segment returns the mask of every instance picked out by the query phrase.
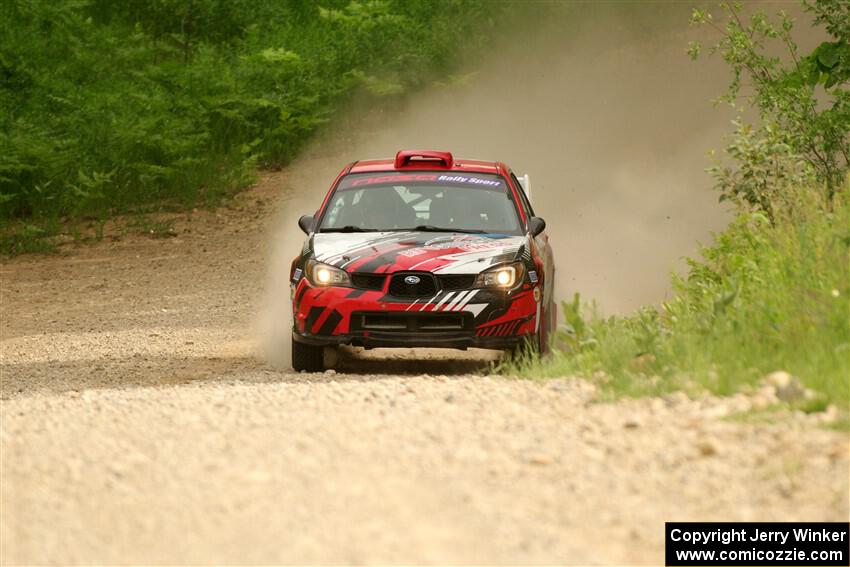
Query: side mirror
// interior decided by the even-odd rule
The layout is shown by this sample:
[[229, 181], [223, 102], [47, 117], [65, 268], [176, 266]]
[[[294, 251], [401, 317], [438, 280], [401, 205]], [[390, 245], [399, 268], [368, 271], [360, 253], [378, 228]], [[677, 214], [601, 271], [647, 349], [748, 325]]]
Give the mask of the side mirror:
[[309, 234], [312, 227], [314, 218], [313, 215], [302, 215], [298, 221], [298, 225], [305, 234]]
[[528, 219], [528, 229], [532, 236], [536, 237], [545, 230], [546, 226], [544, 219], [535, 216]]

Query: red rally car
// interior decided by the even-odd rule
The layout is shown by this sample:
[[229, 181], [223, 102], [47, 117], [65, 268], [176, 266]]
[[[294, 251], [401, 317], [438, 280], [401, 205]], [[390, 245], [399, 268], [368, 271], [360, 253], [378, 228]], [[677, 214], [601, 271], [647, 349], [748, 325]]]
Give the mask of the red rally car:
[[554, 264], [543, 218], [535, 216], [525, 187], [505, 163], [454, 158], [448, 151], [400, 151], [395, 158], [349, 163], [337, 177], [316, 214], [301, 217], [298, 224], [308, 237], [299, 256], [293, 261], [290, 276], [293, 314], [292, 365], [295, 370], [322, 371], [324, 349], [344, 344], [367, 347], [440, 347], [464, 349], [470, 347], [510, 350], [527, 343], [544, 352], [557, 323], [553, 299]]

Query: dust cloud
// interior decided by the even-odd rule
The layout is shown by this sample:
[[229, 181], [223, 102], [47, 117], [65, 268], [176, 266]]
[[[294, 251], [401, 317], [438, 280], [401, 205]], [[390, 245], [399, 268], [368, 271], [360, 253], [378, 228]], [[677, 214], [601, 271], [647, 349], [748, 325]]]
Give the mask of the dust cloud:
[[657, 303], [670, 296], [669, 272], [683, 268], [683, 257], [692, 254], [729, 220], [729, 214], [720, 206], [705, 168], [711, 164], [706, 152], [722, 145], [732, 114], [710, 103], [726, 86], [729, 72], [718, 58], [691, 62], [686, 54], [687, 42], [705, 32], [687, 26], [691, 4], [580, 3], [545, 6], [548, 13], [531, 27], [518, 24], [517, 29], [506, 29], [485, 63], [478, 62], [468, 75], [410, 96], [400, 108], [386, 109], [378, 102], [356, 105], [314, 141], [289, 171], [289, 198], [284, 202], [273, 244], [266, 318], [281, 323], [263, 331], [266, 344], [285, 363], [289, 355], [279, 347], [288, 343], [288, 271], [304, 237], [295, 224], [299, 215], [315, 211], [337, 172], [349, 161], [394, 155], [399, 148], [446, 149], [461, 157], [500, 160], [531, 179], [532, 204], [546, 221], [557, 264], [556, 300], [565, 300], [578, 291], [585, 301], [595, 300], [603, 313], [626, 313], [645, 303]]

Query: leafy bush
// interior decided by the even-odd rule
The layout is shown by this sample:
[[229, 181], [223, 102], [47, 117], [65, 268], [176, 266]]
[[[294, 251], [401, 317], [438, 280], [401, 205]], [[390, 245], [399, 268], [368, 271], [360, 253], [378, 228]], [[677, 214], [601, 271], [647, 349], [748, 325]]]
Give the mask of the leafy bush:
[[510, 370], [532, 376], [599, 375], [619, 393], [633, 395], [697, 386], [728, 395], [744, 384], [754, 384], [768, 372], [782, 369], [799, 377], [804, 384], [832, 401], [847, 404], [850, 393], [850, 277], [847, 258], [850, 251], [850, 184], [835, 192], [833, 212], [823, 213], [828, 191], [812, 187], [796, 191], [776, 213], [774, 224], [761, 211], [742, 214], [702, 252], [702, 260], [691, 260], [689, 276], [674, 278], [675, 298], [657, 310], [649, 306], [628, 317], [603, 317], [593, 314], [586, 320], [580, 316], [578, 298], [563, 307], [569, 324], [560, 340], [560, 350], [546, 360], [527, 359]]
[[503, 7], [478, 0], [433, 0], [408, 4], [402, 0], [326, 1], [321, 6], [307, 0], [129, 0], [123, 3], [106, 0], [4, 0], [0, 16], [0, 144], [0, 224], [17, 226], [58, 227], [57, 218], [97, 218], [146, 207], [179, 206], [215, 201], [250, 182], [255, 167], [284, 165], [352, 90], [362, 89], [376, 96], [399, 95], [447, 69], [462, 48], [482, 47]]
[[[711, 13], [695, 9], [692, 19], [693, 24], [708, 26], [717, 32], [719, 40], [708, 48], [710, 52], [720, 54], [732, 69], [733, 78], [727, 91], [720, 99], [735, 106], [741, 97], [742, 85], [747, 84], [746, 104], [759, 110], [761, 125], [757, 128], [748, 127], [739, 119], [737, 133], [727, 151], [739, 168], [716, 166], [713, 170], [723, 197], [750, 204], [771, 215], [771, 193], [778, 194], [789, 184], [798, 186], [806, 175], [814, 176], [828, 187], [829, 195], [844, 182], [850, 165], [850, 92], [847, 88], [850, 68], [850, 4], [836, 0], [820, 0], [803, 4], [814, 15], [816, 23], [825, 27], [833, 40], [823, 42], [809, 55], [801, 56], [792, 34], [794, 22], [783, 10], [774, 22], [760, 9], [745, 19], [742, 4], [735, 2], [722, 2], [721, 7], [727, 16], [725, 24], [717, 22]], [[689, 51], [695, 60], [704, 48], [699, 42], [692, 42]], [[774, 55], [783, 50], [786, 57]]]

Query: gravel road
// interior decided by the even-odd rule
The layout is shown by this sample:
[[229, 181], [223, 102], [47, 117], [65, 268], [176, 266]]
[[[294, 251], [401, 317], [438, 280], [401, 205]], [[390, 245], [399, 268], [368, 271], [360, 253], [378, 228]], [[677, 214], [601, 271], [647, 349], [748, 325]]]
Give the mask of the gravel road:
[[346, 353], [337, 372], [298, 375], [271, 367], [255, 356], [255, 322], [266, 270], [266, 235], [287, 179], [285, 172], [266, 175], [255, 189], [241, 194], [229, 209], [176, 216], [174, 237], [159, 240], [134, 234], [83, 247], [65, 246], [60, 256], [17, 258], [0, 264], [0, 560], [3, 564], [182, 563], [594, 563], [657, 564], [662, 561], [664, 520], [846, 520], [848, 516], [848, 435], [819, 427], [819, 417], [779, 412], [771, 422], [727, 418], [750, 407], [747, 397], [690, 399], [685, 396], [601, 403], [593, 386], [581, 380], [523, 381], [486, 375], [490, 354], [479, 350], [457, 355], [438, 351]]

